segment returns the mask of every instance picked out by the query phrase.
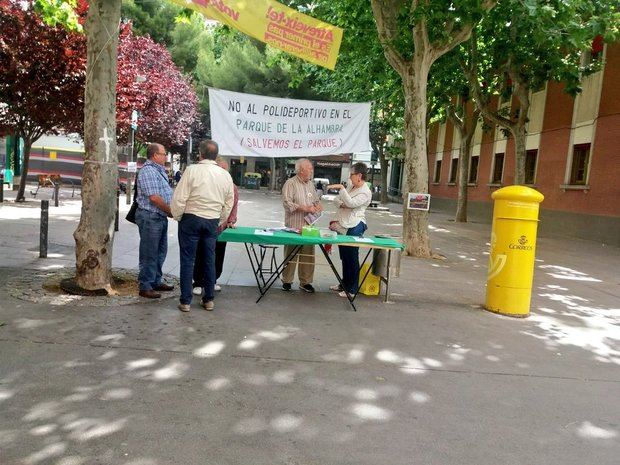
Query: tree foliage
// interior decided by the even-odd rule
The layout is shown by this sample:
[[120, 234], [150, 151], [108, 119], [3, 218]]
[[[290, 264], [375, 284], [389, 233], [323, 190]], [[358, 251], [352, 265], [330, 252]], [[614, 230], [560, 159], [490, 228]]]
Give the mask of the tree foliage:
[[48, 26], [34, 10], [32, 3], [25, 6], [22, 2], [3, 0], [0, 4], [0, 132], [11, 132], [25, 140], [24, 168], [17, 198], [23, 201], [31, 144], [45, 133], [56, 133], [63, 129], [71, 131], [82, 127], [86, 45], [83, 35], [66, 29], [62, 26]]
[[[618, 37], [619, 20], [618, 5], [606, 0], [504, 0], [486, 17], [482, 20], [469, 41], [461, 47], [460, 54], [454, 58], [461, 63], [463, 71], [468, 78], [471, 92], [477, 105], [484, 117], [508, 131], [514, 138], [516, 147], [515, 184], [523, 184], [525, 175], [525, 142], [531, 91], [544, 87], [547, 81], [563, 82], [566, 92], [574, 95], [580, 91], [582, 77], [596, 70], [601, 61], [582, 60], [583, 53], [589, 50], [595, 37], [603, 36], [610, 41]], [[504, 102], [514, 99], [516, 106], [510, 111], [497, 109], [497, 98]]]
[[181, 11], [181, 8], [165, 0], [124, 0], [121, 9], [121, 17], [132, 22], [135, 35], [140, 36], [148, 35], [157, 43], [169, 46], [172, 44], [172, 33], [175, 27], [175, 19]]
[[[145, 143], [155, 141], [168, 146], [181, 144], [188, 138], [192, 126], [197, 118], [198, 99], [192, 86], [176, 67], [168, 51], [162, 46], [145, 36], [139, 37], [134, 36], [130, 25], [124, 25], [121, 29], [119, 40], [117, 96], [116, 108], [118, 137], [126, 141], [130, 131], [131, 114], [134, 109], [139, 112], [139, 129], [136, 136], [137, 140]], [[136, 82], [140, 75], [144, 82]]]

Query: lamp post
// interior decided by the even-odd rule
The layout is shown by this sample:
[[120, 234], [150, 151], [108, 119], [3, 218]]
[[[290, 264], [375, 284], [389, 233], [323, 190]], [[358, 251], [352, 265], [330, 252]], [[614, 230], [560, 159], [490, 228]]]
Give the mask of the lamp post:
[[[131, 204], [132, 186], [133, 175], [136, 171], [136, 166], [134, 163], [135, 141], [135, 133], [138, 127], [138, 111], [134, 109], [131, 115], [131, 131], [130, 135], [131, 139], [131, 151], [129, 155], [129, 159], [127, 165], [126, 201], [127, 205]], [[146, 82], [147, 78], [143, 75], [136, 75], [134, 82], [138, 84]]]
[[131, 130], [130, 134], [131, 146], [127, 164], [127, 172], [126, 195], [126, 203], [127, 205], [131, 204], [132, 186], [133, 170], [134, 157], [135, 137], [135, 131], [137, 130], [138, 116], [138, 112], [133, 109], [131, 117]]

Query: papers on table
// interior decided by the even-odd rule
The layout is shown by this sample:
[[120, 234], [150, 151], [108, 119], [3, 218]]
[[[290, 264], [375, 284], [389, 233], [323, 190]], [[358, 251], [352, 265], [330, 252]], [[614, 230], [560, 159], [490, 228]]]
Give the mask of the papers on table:
[[371, 243], [374, 241], [370, 238], [354, 237], [355, 242], [367, 243]]
[[256, 229], [254, 233], [256, 235], [268, 236], [272, 236], [274, 235], [273, 231], [262, 230]]

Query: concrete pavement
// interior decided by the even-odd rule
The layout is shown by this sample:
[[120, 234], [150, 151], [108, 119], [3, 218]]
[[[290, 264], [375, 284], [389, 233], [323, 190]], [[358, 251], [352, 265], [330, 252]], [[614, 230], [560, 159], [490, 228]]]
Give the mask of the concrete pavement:
[[[188, 315], [176, 311], [171, 301], [107, 308], [36, 305], [0, 294], [0, 407], [0, 464], [121, 464], [125, 465], [200, 464], [615, 464], [620, 453], [619, 250], [584, 241], [539, 239], [531, 317], [521, 321], [482, 311], [489, 225], [453, 223], [446, 215], [431, 214], [432, 243], [447, 260], [403, 259], [401, 278], [394, 280], [393, 304], [362, 296], [355, 314], [335, 295], [271, 292], [259, 305], [242, 248], [231, 244], [227, 256], [224, 291], [218, 297], [216, 310], [211, 314], [194, 307]], [[50, 238], [55, 257], [37, 260], [38, 208], [5, 204], [0, 209], [0, 285], [23, 270], [73, 266], [71, 234], [79, 217], [79, 204], [66, 200], [52, 215]], [[270, 226], [282, 219], [278, 196], [241, 191], [240, 224]], [[123, 221], [115, 242], [114, 267], [136, 267], [136, 227]], [[369, 214], [370, 232], [399, 232], [401, 221], [397, 205], [394, 212]], [[165, 271], [178, 274], [176, 231], [170, 223], [170, 252]], [[333, 282], [328, 269], [320, 268], [315, 282], [322, 291]]]

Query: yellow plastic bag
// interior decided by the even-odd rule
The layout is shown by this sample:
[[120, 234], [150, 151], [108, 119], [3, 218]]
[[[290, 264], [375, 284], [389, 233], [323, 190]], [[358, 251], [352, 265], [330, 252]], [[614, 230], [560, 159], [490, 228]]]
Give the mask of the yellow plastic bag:
[[[366, 279], [360, 287], [360, 293], [370, 296], [375, 296], [380, 294], [380, 280], [379, 276], [374, 275], [371, 270], [366, 277]], [[359, 279], [360, 284], [365, 276], [371, 265], [367, 263], [362, 266], [360, 270]]]

